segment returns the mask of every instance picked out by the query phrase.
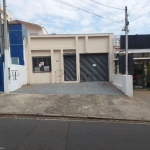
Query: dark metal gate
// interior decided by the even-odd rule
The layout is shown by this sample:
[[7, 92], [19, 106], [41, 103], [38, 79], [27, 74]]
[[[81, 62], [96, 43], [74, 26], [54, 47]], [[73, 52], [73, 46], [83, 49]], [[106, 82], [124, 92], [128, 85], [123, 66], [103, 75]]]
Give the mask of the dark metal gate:
[[106, 53], [101, 54], [95, 53], [93, 54], [80, 54], [80, 81], [84, 82], [95, 81], [109, 81], [108, 63], [108, 54]]
[[64, 80], [67, 81], [76, 81], [77, 80], [76, 71], [76, 54], [72, 53], [74, 54], [70, 53], [66, 53], [68, 54], [64, 54]]

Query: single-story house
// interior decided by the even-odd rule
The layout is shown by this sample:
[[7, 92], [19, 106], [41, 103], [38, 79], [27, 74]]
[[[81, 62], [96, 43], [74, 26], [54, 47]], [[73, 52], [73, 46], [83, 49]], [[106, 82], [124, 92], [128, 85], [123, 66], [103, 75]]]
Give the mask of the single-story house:
[[112, 33], [108, 34], [68, 34], [64, 34], [34, 35], [30, 35], [25, 41], [25, 52], [27, 72], [27, 80], [28, 84], [45, 83], [74, 83], [94, 81], [111, 81], [113, 72], [113, 34]]

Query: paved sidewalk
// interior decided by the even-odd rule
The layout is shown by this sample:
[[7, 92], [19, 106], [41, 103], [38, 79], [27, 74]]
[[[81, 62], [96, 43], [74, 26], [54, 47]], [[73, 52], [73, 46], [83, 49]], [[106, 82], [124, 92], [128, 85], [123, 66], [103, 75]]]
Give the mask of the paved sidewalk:
[[150, 91], [144, 90], [134, 90], [134, 98], [142, 104], [149, 108], [150, 108]]
[[150, 121], [150, 107], [148, 107], [141, 103], [135, 99], [130, 98], [126, 96], [120, 96], [98, 95], [63, 95], [29, 94], [1, 94], [0, 97], [0, 114], [16, 114], [20, 115], [24, 114], [25, 115], [27, 114], [34, 115], [38, 114], [52, 116], [66, 116], [83, 117], [87, 117], [111, 119], [120, 119], [135, 120]]

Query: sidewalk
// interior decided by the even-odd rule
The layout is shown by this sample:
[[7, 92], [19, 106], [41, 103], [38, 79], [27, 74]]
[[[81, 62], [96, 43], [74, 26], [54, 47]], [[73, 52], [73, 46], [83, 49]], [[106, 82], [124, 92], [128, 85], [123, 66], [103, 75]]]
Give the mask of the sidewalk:
[[55, 95], [35, 94], [1, 94], [0, 97], [0, 113], [1, 115], [6, 114], [29, 115], [38, 115], [38, 114], [46, 116], [51, 116], [78, 117], [107, 119], [110, 119], [133, 120], [150, 121], [150, 107], [148, 107], [141, 103], [135, 99], [132, 99], [126, 96], [118, 96], [96, 95]]

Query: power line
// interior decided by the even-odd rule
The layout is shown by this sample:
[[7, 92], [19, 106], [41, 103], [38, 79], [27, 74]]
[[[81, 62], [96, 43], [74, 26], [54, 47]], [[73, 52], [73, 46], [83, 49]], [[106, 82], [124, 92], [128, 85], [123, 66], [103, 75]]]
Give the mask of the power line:
[[[116, 31], [117, 34], [116, 35], [120, 34], [118, 35], [120, 35], [122, 31], [122, 26], [125, 24], [121, 23], [123, 24], [119, 24], [119, 27], [117, 33]], [[119, 33], [119, 31], [120, 31], [120, 32]]]
[[131, 18], [132, 18], [137, 15], [140, 11], [146, 7], [150, 2], [147, 3], [147, 4], [142, 7], [139, 11], [136, 11], [138, 12], [134, 14]]
[[98, 9], [103, 11], [110, 15], [112, 15], [120, 18], [122, 18], [118, 16], [110, 13], [110, 12], [104, 10], [97, 7], [86, 2], [82, 0], [79, 1], [83, 1], [81, 2], [86, 3], [88, 5]]
[[81, 10], [85, 12], [93, 15], [99, 17], [113, 22], [118, 23], [122, 22], [123, 21], [118, 21], [107, 18], [104, 17], [97, 14], [91, 12], [83, 9], [70, 4], [60, 0], [53, 0], [56, 1], [62, 4], [75, 8]]
[[49, 34], [47, 30], [46, 31], [45, 27], [41, 27], [47, 32], [45, 33]]
[[137, 18], [131, 20], [130, 23], [132, 21], [140, 18], [150, 14], [150, 12]]
[[123, 10], [125, 9], [119, 8], [118, 8], [106, 5], [96, 1], [92, 0], [89, 1], [91, 1], [104, 6], [116, 9]]

